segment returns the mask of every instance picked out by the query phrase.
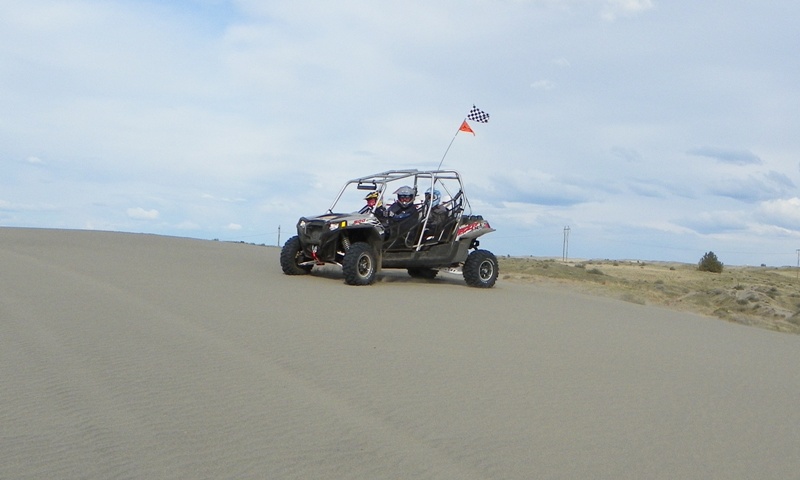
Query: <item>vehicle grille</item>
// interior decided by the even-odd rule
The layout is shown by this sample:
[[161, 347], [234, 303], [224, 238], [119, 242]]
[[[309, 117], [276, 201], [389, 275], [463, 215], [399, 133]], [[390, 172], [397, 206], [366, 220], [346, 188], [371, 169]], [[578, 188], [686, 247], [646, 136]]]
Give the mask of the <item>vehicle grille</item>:
[[304, 244], [319, 244], [324, 230], [324, 223], [320, 222], [308, 222], [305, 226], [305, 228], [299, 229], [299, 233]]

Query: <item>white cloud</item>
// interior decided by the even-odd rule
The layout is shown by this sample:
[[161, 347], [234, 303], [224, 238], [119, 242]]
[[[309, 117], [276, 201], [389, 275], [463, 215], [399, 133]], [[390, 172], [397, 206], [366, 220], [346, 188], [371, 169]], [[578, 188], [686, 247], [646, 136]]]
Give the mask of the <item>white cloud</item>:
[[546, 79], [542, 79], [534, 82], [531, 84], [531, 88], [539, 90], [551, 90], [556, 88], [556, 84], [552, 81]]
[[128, 217], [133, 219], [140, 220], [153, 220], [159, 218], [159, 211], [154, 209], [149, 209], [149, 210], [139, 207], [129, 208], [126, 211]]
[[226, 230], [237, 231], [242, 229], [242, 225], [234, 223], [230, 223], [224, 228], [228, 229]]
[[238, 203], [245, 202], [248, 200], [245, 198], [238, 197], [234, 198], [222, 197], [217, 197], [207, 193], [202, 194], [202, 198], [215, 201], [230, 203]]
[[652, 0], [605, 0], [604, 7], [602, 13], [602, 18], [609, 21], [614, 20], [620, 16], [629, 16], [641, 13], [654, 7], [654, 4]]
[[201, 227], [198, 223], [191, 221], [186, 220], [175, 225], [175, 229], [176, 228], [180, 230], [199, 230]]
[[639, 163], [643, 161], [642, 154], [634, 149], [622, 147], [615, 144], [610, 151], [613, 156], [625, 160], [626, 162]]
[[796, 197], [786, 199], [779, 199], [762, 202], [759, 207], [760, 217], [762, 222], [775, 224], [775, 225], [795, 230], [800, 230], [800, 198]]
[[762, 164], [763, 160], [757, 155], [748, 150], [713, 147], [697, 147], [686, 151], [689, 155], [700, 156], [714, 159], [720, 162], [736, 165], [741, 165]]
[[58, 208], [55, 204], [37, 202], [25, 203], [21, 203], [0, 199], [0, 210], [30, 212], [50, 212], [58, 210]]
[[735, 231], [742, 231], [748, 229], [748, 222], [746, 217], [742, 212], [736, 211], [705, 211], [688, 215], [676, 222], [677, 224], [691, 229], [702, 234], [714, 234]]
[[748, 175], [744, 177], [724, 176], [710, 180], [709, 192], [714, 194], [745, 202], [754, 202], [782, 196], [794, 189], [794, 185], [790, 179], [784, 175], [770, 170], [769, 172]]
[[571, 65], [568, 59], [562, 57], [554, 60], [553, 61], [554, 64], [560, 67], [565, 68], [570, 67]]

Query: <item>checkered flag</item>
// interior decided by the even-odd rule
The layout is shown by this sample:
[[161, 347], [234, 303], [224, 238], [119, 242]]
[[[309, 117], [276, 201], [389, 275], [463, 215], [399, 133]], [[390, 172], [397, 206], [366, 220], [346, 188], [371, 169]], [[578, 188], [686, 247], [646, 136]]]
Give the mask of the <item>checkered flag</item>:
[[469, 112], [467, 116], [468, 119], [474, 121], [481, 123], [488, 123], [489, 119], [489, 114], [479, 109], [475, 106], [474, 104], [472, 108]]

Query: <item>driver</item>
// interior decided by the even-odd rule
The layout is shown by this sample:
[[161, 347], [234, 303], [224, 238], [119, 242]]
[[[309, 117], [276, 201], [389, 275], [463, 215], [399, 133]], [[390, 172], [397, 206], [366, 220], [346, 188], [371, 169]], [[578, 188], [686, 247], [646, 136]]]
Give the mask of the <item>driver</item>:
[[376, 190], [367, 194], [364, 198], [366, 205], [359, 210], [358, 214], [365, 214], [372, 213], [374, 210], [379, 197], [379, 194]]
[[397, 200], [387, 208], [379, 207], [376, 213], [386, 218], [392, 222], [399, 222], [408, 218], [417, 213], [417, 210], [413, 202], [415, 195], [414, 189], [408, 186], [403, 186], [394, 192], [396, 195]]

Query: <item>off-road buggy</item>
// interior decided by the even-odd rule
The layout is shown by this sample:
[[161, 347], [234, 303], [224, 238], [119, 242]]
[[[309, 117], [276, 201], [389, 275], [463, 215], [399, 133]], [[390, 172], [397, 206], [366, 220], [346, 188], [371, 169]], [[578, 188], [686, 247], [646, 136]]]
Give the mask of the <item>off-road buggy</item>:
[[[346, 283], [353, 285], [372, 284], [381, 268], [406, 269], [412, 277], [434, 279], [442, 268], [451, 273], [461, 273], [469, 286], [488, 288], [494, 286], [498, 275], [498, 260], [490, 251], [480, 249], [477, 238], [494, 230], [481, 216], [472, 214], [459, 173], [451, 170], [393, 170], [347, 181], [325, 214], [313, 217], [301, 217], [297, 224], [297, 235], [288, 239], [282, 248], [280, 261], [283, 272], [288, 275], [308, 274], [315, 265], [333, 264], [341, 266]], [[405, 192], [411, 191], [413, 200], [412, 214], [401, 220], [390, 216], [391, 204], [395, 193], [401, 189]], [[378, 197], [375, 207], [365, 206], [365, 197]]]

